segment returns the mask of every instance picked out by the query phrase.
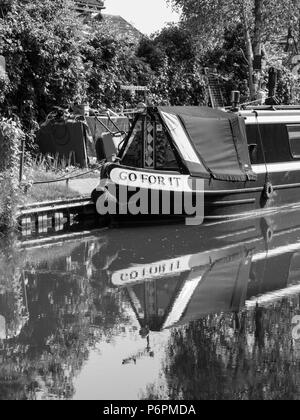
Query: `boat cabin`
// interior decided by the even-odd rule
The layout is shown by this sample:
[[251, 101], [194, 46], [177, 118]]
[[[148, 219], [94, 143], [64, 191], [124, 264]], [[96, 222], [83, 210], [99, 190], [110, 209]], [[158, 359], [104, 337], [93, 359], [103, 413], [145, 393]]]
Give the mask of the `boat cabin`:
[[134, 168], [158, 171], [175, 171], [179, 173], [207, 179], [211, 178], [229, 181], [240, 181], [255, 180], [256, 176], [251, 169], [245, 129], [244, 119], [236, 114], [203, 107], [160, 107], [150, 109], [143, 115], [137, 116], [130, 133], [126, 139], [119, 155], [121, 165]]
[[293, 107], [286, 107], [279, 109], [273, 108], [267, 109], [261, 108], [243, 111], [239, 114], [245, 119], [248, 145], [249, 145], [251, 162], [254, 165], [258, 164], [271, 163], [294, 162], [300, 159], [300, 110]]
[[[227, 129], [232, 129], [224, 119], [226, 115], [226, 121], [232, 121], [228, 116], [238, 119], [243, 118], [245, 122], [246, 138], [248, 146], [250, 163], [254, 165], [267, 163], [292, 162], [300, 160], [300, 108], [290, 107], [283, 107], [279, 109], [272, 107], [262, 107], [241, 111], [238, 115], [210, 109], [194, 107], [161, 107], [154, 110], [149, 110], [147, 115], [141, 115], [137, 117], [120, 153], [121, 164], [132, 167], [157, 170], [185, 171], [190, 168], [192, 173], [198, 172], [205, 176], [200, 167], [201, 163], [213, 159], [215, 149], [211, 140], [215, 139], [219, 143], [219, 137], [224, 138]], [[194, 117], [194, 112], [200, 109], [201, 113]], [[246, 144], [240, 137], [242, 147]], [[223, 154], [221, 159], [226, 160], [227, 156]], [[214, 126], [217, 118], [219, 127]], [[201, 143], [197, 140], [202, 136]], [[207, 139], [205, 143], [203, 134]], [[203, 149], [207, 146], [207, 152]], [[198, 132], [193, 131], [197, 128]]]

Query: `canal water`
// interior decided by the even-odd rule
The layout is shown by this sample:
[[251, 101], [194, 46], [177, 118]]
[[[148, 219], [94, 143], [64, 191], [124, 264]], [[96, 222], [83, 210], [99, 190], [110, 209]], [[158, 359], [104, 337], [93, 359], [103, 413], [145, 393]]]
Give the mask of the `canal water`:
[[87, 233], [77, 236], [68, 235], [37, 241], [33, 239], [24, 241], [11, 237], [2, 240], [0, 251], [0, 399], [89, 399], [106, 400], [159, 399], [182, 400], [223, 399], [296, 399], [300, 398], [300, 214], [298, 210], [282, 214], [271, 214], [267, 217], [195, 227], [177, 225], [115, 229]]

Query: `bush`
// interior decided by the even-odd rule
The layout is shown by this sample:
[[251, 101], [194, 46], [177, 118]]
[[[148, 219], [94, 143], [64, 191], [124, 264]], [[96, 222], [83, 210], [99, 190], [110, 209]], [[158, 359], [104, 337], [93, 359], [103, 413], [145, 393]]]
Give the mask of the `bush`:
[[5, 230], [14, 226], [16, 222], [16, 218], [17, 206], [21, 197], [21, 192], [19, 188], [18, 173], [19, 175], [19, 153], [21, 140], [24, 134], [14, 121], [2, 118], [0, 120], [0, 230]]
[[214, 50], [207, 52], [203, 59], [203, 64], [208, 67], [216, 68], [219, 75], [223, 77], [223, 79], [221, 83], [226, 104], [230, 104], [231, 90], [239, 90], [241, 93], [241, 103], [250, 102], [250, 93], [248, 87], [248, 63], [245, 54], [246, 49], [244, 33], [242, 25], [238, 25], [235, 27], [225, 30], [224, 35], [224, 40], [222, 45], [218, 45]]
[[87, 95], [89, 101], [93, 108], [100, 108], [104, 106], [110, 108], [119, 107], [124, 100], [130, 100], [130, 96], [127, 96], [121, 88], [122, 85], [149, 85], [152, 74], [151, 68], [141, 58], [137, 57], [135, 50], [135, 46], [126, 39], [120, 39], [108, 26], [105, 22], [98, 22], [97, 27], [93, 28], [92, 34], [87, 42], [83, 47], [82, 53], [84, 58], [85, 64], [89, 66], [89, 71], [86, 75], [88, 84]]
[[37, 127], [37, 122], [43, 121], [48, 113], [53, 110], [53, 107], [67, 105], [76, 99], [80, 101], [85, 100], [86, 86], [85, 69], [81, 54], [81, 46], [84, 41], [83, 27], [81, 21], [70, 7], [70, 1], [54, 0], [44, 0], [29, 2], [18, 0], [12, 0], [11, 9], [4, 18], [0, 19], [0, 37], [2, 41], [2, 54], [6, 57], [8, 77], [10, 81], [9, 90], [6, 95], [5, 110], [10, 109], [19, 116], [27, 133], [32, 134]]
[[9, 89], [9, 80], [7, 75], [5, 71], [0, 67], [0, 105], [1, 103], [2, 105], [5, 100], [5, 95], [8, 93]]
[[276, 93], [276, 97], [277, 97], [281, 104], [287, 104], [285, 105], [294, 104], [299, 104], [300, 100], [300, 96], [299, 81], [297, 77], [287, 68], [283, 66], [278, 68], [280, 75], [278, 82]]
[[188, 32], [184, 30], [181, 26], [169, 25], [156, 35], [150, 40], [142, 40], [138, 46], [137, 53], [138, 57], [144, 60], [152, 70], [153, 74], [149, 82], [150, 96], [153, 104], [188, 105], [200, 105], [206, 103], [205, 86], [202, 68], [198, 61], [194, 48], [193, 42]]

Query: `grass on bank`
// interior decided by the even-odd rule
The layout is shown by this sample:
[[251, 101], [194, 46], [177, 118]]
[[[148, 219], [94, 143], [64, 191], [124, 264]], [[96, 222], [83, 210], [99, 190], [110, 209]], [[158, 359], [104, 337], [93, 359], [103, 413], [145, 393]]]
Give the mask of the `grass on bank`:
[[[29, 190], [26, 195], [24, 204], [29, 203], [41, 202], [46, 201], [55, 201], [61, 199], [67, 199], [78, 198], [81, 196], [78, 192], [71, 189], [66, 185], [66, 181], [62, 183], [57, 183], [41, 185], [33, 185]], [[45, 176], [43, 180], [47, 180], [47, 176]], [[49, 177], [49, 179], [53, 177]]]
[[[65, 166], [57, 163], [55, 159], [47, 157], [40, 157], [26, 166], [25, 175], [25, 179], [30, 181], [29, 183], [29, 187], [25, 196], [24, 203], [25, 205], [30, 203], [48, 201], [53, 201], [61, 199], [69, 199], [90, 197], [93, 188], [87, 185], [86, 191], [82, 192], [77, 191], [74, 188], [74, 184], [76, 183], [76, 179], [80, 180], [89, 179], [99, 179], [99, 171], [96, 169], [83, 169], [71, 166]], [[72, 179], [69, 184], [61, 178], [75, 177], [73, 176], [78, 176], [80, 177]], [[36, 182], [43, 182], [43, 184], [33, 184]], [[61, 180], [59, 182], [51, 182], [51, 181]], [[70, 185], [71, 182], [72, 188]]]

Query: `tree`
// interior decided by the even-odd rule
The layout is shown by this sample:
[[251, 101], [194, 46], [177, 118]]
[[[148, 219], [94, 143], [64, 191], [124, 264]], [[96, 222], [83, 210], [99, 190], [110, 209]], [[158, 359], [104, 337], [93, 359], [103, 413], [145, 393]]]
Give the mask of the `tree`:
[[152, 99], [155, 104], [167, 103], [173, 105], [197, 105], [205, 103], [205, 89], [201, 66], [197, 58], [192, 36], [182, 25], [169, 25], [149, 39], [141, 41], [136, 54], [149, 65], [154, 73], [149, 86], [152, 95]]
[[234, 29], [225, 31], [224, 36], [224, 41], [222, 45], [207, 53], [202, 59], [203, 64], [207, 67], [216, 68], [219, 75], [223, 77], [222, 85], [223, 89], [223, 93], [227, 103], [230, 102], [231, 91], [238, 90], [241, 92], [241, 103], [245, 103], [249, 101], [249, 92], [247, 80], [248, 78], [248, 61], [245, 54], [246, 49], [246, 45], [243, 26], [240, 24]]
[[190, 30], [196, 42], [197, 48], [200, 55], [214, 48], [222, 42], [224, 30], [238, 26], [236, 25], [241, 23], [244, 29], [245, 45], [245, 53], [247, 57], [248, 63], [249, 86], [251, 91], [251, 96], [255, 97], [255, 87], [253, 82], [254, 70], [253, 66], [254, 60], [254, 56], [261, 56], [263, 46], [266, 42], [286, 33], [291, 21], [299, 22], [299, 0], [234, 0], [220, 0], [217, 2], [213, 0], [169, 0], [174, 6], [181, 9], [182, 13], [182, 21], [186, 28]]
[[149, 85], [152, 74], [150, 66], [143, 60], [136, 55], [135, 49], [131, 42], [125, 39], [120, 39], [116, 35], [104, 21], [96, 25], [91, 32], [89, 38], [81, 51], [84, 57], [84, 61], [90, 68], [86, 76], [86, 80], [88, 84], [87, 91], [87, 96], [92, 106], [96, 108], [101, 106], [112, 107], [118, 107], [123, 100], [122, 85], [141, 85], [145, 86]]
[[48, 113], [57, 105], [61, 106], [70, 102], [77, 98], [81, 101], [85, 95], [86, 84], [85, 75], [85, 68], [81, 54], [81, 45], [84, 40], [82, 23], [73, 10], [70, 1], [54, 0], [45, 0], [30, 2], [26, 2], [19, 0], [12, 0], [10, 9], [5, 17], [0, 20], [0, 36], [2, 40], [2, 53], [6, 58], [9, 81], [9, 88], [4, 105], [2, 107], [3, 111], [11, 110], [19, 116], [28, 133], [36, 127], [35, 121], [43, 121]]

